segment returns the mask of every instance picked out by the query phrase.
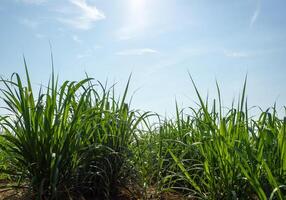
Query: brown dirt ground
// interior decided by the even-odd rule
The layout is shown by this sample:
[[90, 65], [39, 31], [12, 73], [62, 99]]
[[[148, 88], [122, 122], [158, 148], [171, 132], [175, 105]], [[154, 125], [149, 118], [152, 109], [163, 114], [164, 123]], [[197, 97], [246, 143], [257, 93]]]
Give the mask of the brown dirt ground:
[[0, 200], [30, 200], [32, 199], [28, 197], [28, 194], [27, 189], [21, 189], [9, 188], [5, 188], [9, 182], [8, 180], [0, 180]]
[[156, 193], [156, 189], [154, 188], [149, 188], [146, 193], [147, 193], [147, 198], [145, 195], [145, 198], [141, 197], [137, 194], [135, 198], [134, 195], [130, 194], [131, 193], [125, 190], [122, 190], [121, 193], [120, 198], [119, 196], [118, 200], [141, 200], [145, 199], [150, 200], [182, 200], [186, 199], [181, 195], [177, 193], [166, 192], [161, 194], [160, 195]]
[[[126, 190], [122, 189], [120, 195], [114, 200], [141, 200], [145, 199], [152, 200], [184, 200], [183, 196], [179, 194], [167, 192], [160, 195], [156, 194], [156, 192], [155, 188], [149, 188], [147, 192], [147, 197], [143, 198], [138, 196], [140, 195], [136, 195], [136, 197]], [[1, 189], [1, 186], [4, 186], [8, 184], [8, 181], [4, 180], [0, 180], [0, 200], [32, 200], [31, 195], [30, 197], [26, 189], [16, 189], [18, 190], [11, 188], [5, 189]]]

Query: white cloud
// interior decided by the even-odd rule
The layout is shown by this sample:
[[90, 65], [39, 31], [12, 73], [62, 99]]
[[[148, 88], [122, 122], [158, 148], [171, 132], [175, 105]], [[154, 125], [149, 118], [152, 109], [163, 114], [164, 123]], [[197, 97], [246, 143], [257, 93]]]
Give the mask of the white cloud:
[[101, 49], [103, 47], [100, 45], [94, 45], [92, 49], [95, 50]]
[[250, 56], [250, 55], [244, 52], [235, 52], [225, 51], [224, 54], [226, 57], [237, 58], [245, 58]]
[[40, 33], [36, 33], [35, 36], [36, 38], [41, 39], [46, 38], [46, 35]]
[[128, 40], [133, 38], [133, 36], [126, 34], [125, 34], [120, 31], [119, 31], [118, 35], [118, 39], [121, 40]]
[[250, 23], [250, 27], [252, 27], [254, 25], [258, 18], [260, 13], [260, 1], [258, 0], [257, 3], [256, 9], [255, 10], [251, 18]]
[[79, 38], [77, 35], [73, 35], [72, 37], [73, 41], [77, 42], [77, 43], [81, 44], [83, 41], [80, 39]]
[[85, 51], [85, 52], [77, 54], [76, 57], [78, 59], [83, 59], [89, 57], [91, 57], [94, 53], [92, 49], [89, 49]]
[[141, 56], [140, 55], [150, 54], [159, 53], [158, 51], [153, 49], [147, 48], [144, 48], [140, 49], [130, 49], [118, 52], [117, 51], [116, 55], [124, 56], [133, 55]]
[[145, 28], [139, 25], [140, 24], [133, 23], [135, 24], [132, 24], [122, 27], [121, 28], [117, 30], [116, 34], [119, 40], [128, 40], [133, 39], [139, 36], [140, 36], [146, 32]]
[[39, 5], [44, 3], [48, 1], [46, 0], [18, 0], [16, 1], [28, 4], [35, 4]]
[[39, 26], [40, 23], [37, 21], [25, 18], [21, 19], [20, 18], [20, 23], [30, 28], [35, 29]]
[[95, 22], [106, 18], [102, 11], [98, 10], [96, 6], [88, 5], [86, 1], [87, 0], [70, 0], [70, 2], [72, 6], [67, 8], [59, 9], [58, 10], [61, 14], [70, 15], [68, 16], [64, 16], [57, 19], [61, 22], [69, 25], [77, 29], [87, 30], [91, 28]]
[[80, 60], [80, 59], [84, 59], [88, 57], [94, 56], [97, 50], [101, 48], [104, 48], [100, 45], [94, 45], [94, 46], [88, 49], [87, 49], [84, 51], [76, 55], [76, 58]]
[[80, 54], [76, 55], [77, 60], [78, 59], [82, 59], [88, 57], [90, 57], [92, 54], [90, 52], [86, 52], [88, 53]]

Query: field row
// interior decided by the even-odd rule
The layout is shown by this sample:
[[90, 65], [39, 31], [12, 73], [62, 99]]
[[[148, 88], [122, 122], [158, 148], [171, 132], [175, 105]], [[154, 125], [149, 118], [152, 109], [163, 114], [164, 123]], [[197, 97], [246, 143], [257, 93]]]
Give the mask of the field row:
[[10, 114], [0, 116], [1, 129], [0, 138], [0, 190], [0, 198], [2, 189], [25, 193], [31, 199], [228, 199], [286, 199], [286, 117], [279, 119], [275, 106], [261, 113], [255, 119], [248, 116], [248, 109], [245, 93], [246, 81], [239, 101], [223, 114], [219, 87], [217, 85], [218, 99], [210, 103], [205, 101], [200, 95], [194, 83], [193, 86], [198, 95], [199, 109], [190, 108], [180, 109], [176, 104], [176, 118], [166, 119], [154, 113], [131, 109], [126, 98], [130, 81], [130, 78], [120, 98], [116, 98], [114, 86], [110, 88], [89, 78], [77, 82], [65, 81], [60, 85], [53, 73], [47, 86], [35, 91], [32, 86], [26, 66], [26, 76], [24, 80], [16, 72], [9, 81], [3, 78], [0, 82], [1, 96], [4, 106], [3, 111]]

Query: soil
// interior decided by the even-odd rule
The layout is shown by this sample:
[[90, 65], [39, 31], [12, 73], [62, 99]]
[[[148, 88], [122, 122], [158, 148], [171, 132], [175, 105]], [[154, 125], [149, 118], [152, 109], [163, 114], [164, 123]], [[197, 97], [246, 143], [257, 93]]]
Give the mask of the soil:
[[0, 180], [0, 200], [31, 200], [31, 199], [28, 195], [27, 189], [17, 189], [10, 187], [7, 188], [6, 186], [10, 183], [8, 180]]
[[[177, 193], [166, 192], [161, 194], [157, 194], [156, 191], [156, 189], [151, 187], [151, 188], [148, 189], [146, 193], [145, 198], [141, 197], [139, 196], [141, 195], [135, 195], [138, 197], [135, 197], [126, 191], [123, 190], [121, 193], [121, 196], [117, 199], [120, 200], [155, 200], [183, 200], [187, 199], [185, 198], [181, 195]], [[141, 196], [143, 196], [142, 194]]]
[[[156, 192], [155, 188], [152, 188], [148, 189], [147, 194], [145, 198], [138, 196], [140, 195], [135, 195], [138, 197], [135, 197], [126, 190], [122, 189], [121, 194], [115, 199], [113, 200], [141, 200], [145, 199], [150, 200], [184, 200], [183, 196], [179, 194], [167, 192], [160, 195], [156, 194]], [[7, 180], [0, 180], [0, 200], [32, 200], [31, 196], [26, 189], [2, 188], [6, 185], [9, 183]], [[84, 200], [86, 199], [81, 199]]]

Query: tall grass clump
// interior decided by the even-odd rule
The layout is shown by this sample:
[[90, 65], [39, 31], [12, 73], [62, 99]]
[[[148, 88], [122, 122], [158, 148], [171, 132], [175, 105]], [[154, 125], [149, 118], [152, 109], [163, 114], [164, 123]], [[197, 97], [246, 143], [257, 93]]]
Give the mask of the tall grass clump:
[[96, 85], [90, 77], [77, 82], [66, 81], [60, 85], [53, 73], [47, 87], [42, 86], [36, 95], [33, 89], [25, 61], [26, 77], [26, 82], [16, 72], [12, 75], [10, 80], [1, 79], [1, 86], [2, 98], [5, 103], [5, 108], [10, 114], [1, 116], [1, 125], [3, 132], [0, 137], [2, 142], [0, 148], [5, 154], [8, 162], [0, 169], [2, 173], [8, 174], [14, 181], [18, 182], [17, 186], [26, 186], [36, 199], [76, 199], [80, 197], [97, 197], [101, 199], [109, 199], [118, 194], [118, 188], [127, 184], [126, 181], [131, 179], [132, 164], [131, 160], [132, 154], [129, 147], [134, 140], [134, 136], [137, 130], [137, 126], [144, 115], [139, 117], [136, 111], [130, 110], [129, 105], [125, 103], [129, 80], [122, 98], [115, 98], [114, 90], [108, 89], [98, 82]]
[[[232, 105], [224, 116], [221, 101], [221, 96], [219, 87], [217, 86], [219, 100], [212, 103], [204, 102], [195, 84], [193, 84], [199, 100], [199, 109], [189, 108], [190, 112], [186, 110], [180, 110], [176, 105], [176, 118], [173, 120], [164, 120], [158, 128], [152, 131], [152, 137], [147, 138], [156, 144], [154, 149], [145, 152], [146, 155], [154, 157], [156, 161], [150, 161], [158, 167], [156, 172], [160, 178], [156, 180], [160, 191], [180, 191], [190, 198], [197, 199], [286, 199], [286, 172], [285, 168], [286, 156], [286, 144], [285, 135], [286, 118], [280, 119], [277, 115], [276, 107], [262, 111], [257, 120], [248, 116], [249, 109], [245, 95], [246, 85], [245, 81], [241, 99], [238, 102], [237, 106]], [[146, 146], [149, 142], [145, 142], [142, 147]]]

